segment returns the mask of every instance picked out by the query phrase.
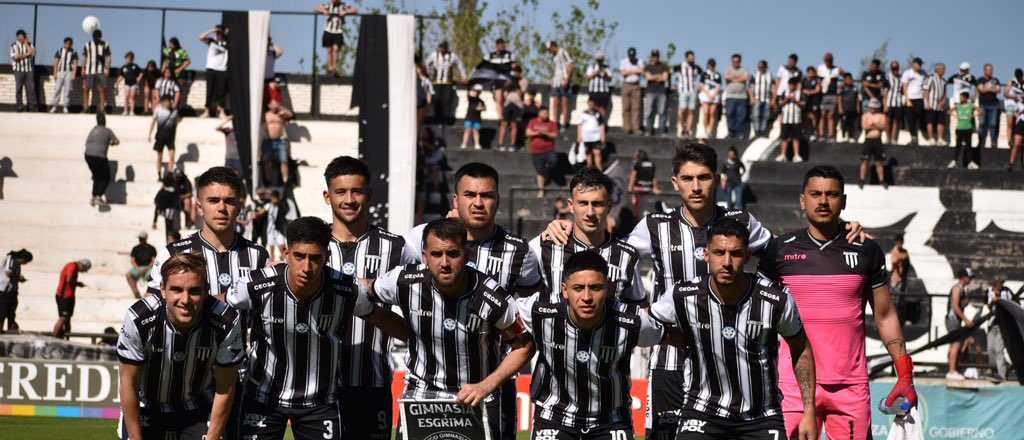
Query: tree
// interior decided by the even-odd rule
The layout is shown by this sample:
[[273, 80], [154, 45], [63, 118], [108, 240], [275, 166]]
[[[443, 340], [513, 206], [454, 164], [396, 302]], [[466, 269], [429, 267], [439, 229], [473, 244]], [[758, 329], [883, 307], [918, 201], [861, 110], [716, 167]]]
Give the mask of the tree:
[[887, 50], [890, 40], [891, 39], [887, 38], [874, 50], [871, 56], [866, 57], [862, 58], [860, 63], [861, 67], [861, 72], [865, 72], [868, 71], [872, 60], [877, 59], [884, 63], [887, 55]]
[[573, 4], [569, 6], [569, 11], [565, 20], [559, 12], [553, 13], [550, 20], [552, 31], [545, 33], [534, 31], [531, 38], [535, 50], [528, 52], [523, 58], [526, 65], [534, 67], [528, 76], [532, 81], [546, 79], [552, 70], [552, 59], [546, 50], [548, 41], [553, 40], [558, 42], [560, 47], [568, 51], [575, 64], [574, 81], [579, 84], [585, 81], [585, 67], [590, 64], [595, 53], [604, 48], [617, 30], [618, 22], [606, 20], [597, 16], [600, 5], [599, 0], [587, 0], [584, 7]]

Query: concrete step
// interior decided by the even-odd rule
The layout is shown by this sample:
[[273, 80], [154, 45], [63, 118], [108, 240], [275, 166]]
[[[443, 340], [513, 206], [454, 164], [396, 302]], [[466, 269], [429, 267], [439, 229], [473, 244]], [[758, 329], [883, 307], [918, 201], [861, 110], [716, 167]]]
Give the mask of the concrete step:
[[[72, 330], [78, 332], [101, 332], [106, 326], [111, 326], [119, 331], [126, 311], [136, 300], [129, 295], [123, 298], [95, 298], [80, 289], [76, 296], [76, 301], [72, 323]], [[43, 331], [50, 330], [58, 317], [56, 303], [54, 295], [34, 297], [27, 297], [23, 295], [19, 297], [19, 304], [17, 313], [19, 326], [24, 330]]]
[[[968, 190], [978, 188], [1024, 190], [1024, 179], [1016, 178], [1018, 174], [1006, 172], [1000, 162], [984, 164], [982, 169], [978, 170], [934, 168], [926, 169], [899, 166], [892, 169], [893, 179], [896, 185], [905, 186], [940, 187], [944, 189], [963, 189]], [[759, 182], [789, 183], [802, 182], [802, 176], [811, 168], [819, 164], [813, 163], [792, 163], [768, 161], [758, 161], [751, 165], [749, 182], [755, 184]], [[859, 161], [830, 163], [841, 171], [849, 184], [856, 184], [859, 174]]]

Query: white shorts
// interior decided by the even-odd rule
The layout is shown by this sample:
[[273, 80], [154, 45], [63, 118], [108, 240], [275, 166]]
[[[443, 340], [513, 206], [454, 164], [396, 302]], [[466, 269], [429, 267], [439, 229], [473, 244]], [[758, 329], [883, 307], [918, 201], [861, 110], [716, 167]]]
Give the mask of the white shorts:
[[285, 236], [280, 232], [276, 230], [269, 230], [267, 234], [267, 247], [276, 246], [286, 246], [286, 241]]
[[719, 104], [721, 101], [721, 94], [715, 95], [713, 99], [710, 96], [703, 92], [699, 93], [699, 99], [701, 104], [712, 104], [710, 103]]
[[1020, 104], [1016, 101], [1011, 99], [1005, 99], [1004, 102], [1004, 109], [1006, 113], [1011, 114], [1015, 114]]

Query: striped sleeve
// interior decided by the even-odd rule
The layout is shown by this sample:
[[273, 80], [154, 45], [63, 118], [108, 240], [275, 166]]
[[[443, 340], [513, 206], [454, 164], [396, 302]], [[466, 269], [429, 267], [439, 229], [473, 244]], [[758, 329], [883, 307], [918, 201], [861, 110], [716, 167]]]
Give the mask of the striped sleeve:
[[645, 217], [639, 221], [630, 234], [627, 240], [628, 244], [632, 245], [638, 252], [638, 258], [641, 259], [651, 254], [652, 250], [651, 237], [649, 227], [649, 217]]
[[373, 281], [372, 288], [368, 293], [369, 299], [386, 304], [398, 305], [399, 299], [398, 279], [404, 271], [404, 267], [400, 266], [387, 272]]
[[776, 330], [778, 334], [784, 337], [791, 337], [803, 331], [802, 321], [794, 299], [792, 295], [785, 294], [786, 302], [779, 321], [776, 326]]
[[216, 365], [221, 368], [238, 366], [244, 359], [244, 346], [239, 317], [240, 315], [236, 313], [230, 313], [235, 316], [233, 322], [229, 324], [230, 329], [218, 348], [216, 359]]
[[122, 326], [121, 334], [119, 336], [116, 349], [119, 360], [124, 363], [135, 365], [141, 365], [146, 359], [145, 352], [138, 327], [135, 320], [136, 318], [133, 306], [126, 312]]
[[[659, 344], [663, 338], [664, 326], [648, 312], [644, 310], [639, 310], [640, 330], [639, 332], [637, 346], [642, 347], [647, 347]], [[671, 298], [671, 295], [664, 295], [661, 299]]]
[[669, 292], [669, 294], [662, 295], [649, 309], [650, 316], [659, 322], [666, 325], [676, 325], [677, 319], [678, 321], [674, 299], [674, 295]]
[[233, 288], [229, 289], [225, 298], [228, 304], [238, 309], [245, 310], [249, 310], [253, 307], [251, 295], [251, 286], [258, 280], [263, 279], [262, 271], [256, 273], [253, 280], [249, 280], [244, 278], [240, 278], [233, 283]]

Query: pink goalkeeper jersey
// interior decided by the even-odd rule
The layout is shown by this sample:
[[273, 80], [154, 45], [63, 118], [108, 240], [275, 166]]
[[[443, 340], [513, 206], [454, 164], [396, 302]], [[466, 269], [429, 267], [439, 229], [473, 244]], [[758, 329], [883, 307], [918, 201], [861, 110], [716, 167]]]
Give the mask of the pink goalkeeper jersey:
[[[815, 239], [804, 229], [773, 239], [760, 258], [759, 271], [769, 278], [784, 283], [794, 297], [815, 357], [817, 384], [855, 384], [868, 382], [865, 349], [864, 306], [871, 289], [884, 285], [887, 279], [884, 254], [876, 242], [869, 240], [862, 243], [850, 243], [845, 239], [845, 231], [826, 243]], [[779, 379], [781, 383], [796, 383], [791, 357], [787, 344], [781, 343], [778, 357]]]

